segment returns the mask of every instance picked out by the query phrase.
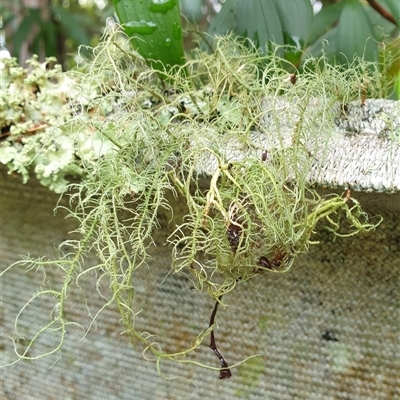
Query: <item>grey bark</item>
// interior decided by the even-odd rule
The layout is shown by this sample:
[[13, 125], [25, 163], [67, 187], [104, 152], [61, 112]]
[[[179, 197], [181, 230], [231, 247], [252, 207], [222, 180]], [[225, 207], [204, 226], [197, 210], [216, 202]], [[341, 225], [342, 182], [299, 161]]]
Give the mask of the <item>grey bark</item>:
[[[344, 105], [337, 103], [332, 106], [333, 118], [326, 120], [324, 110], [328, 105], [317, 99], [310, 104], [310, 113], [303, 110], [305, 123], [310, 129], [310, 134], [301, 138], [310, 155], [308, 179], [309, 184], [319, 187], [340, 188], [371, 192], [384, 192], [391, 193], [400, 191], [400, 102], [380, 99], [366, 100], [363, 105], [358, 101]], [[282, 100], [266, 100], [263, 105], [266, 114], [263, 118], [263, 128], [269, 135], [254, 130], [250, 135], [250, 145], [229, 140], [218, 145], [220, 151], [228, 161], [239, 161], [250, 155], [261, 157], [262, 153], [281, 145], [290, 147], [301, 110], [301, 105]], [[199, 163], [198, 169], [205, 174], [212, 174], [218, 167], [217, 158], [207, 155]], [[271, 132], [279, 132], [275, 137], [281, 140], [279, 145], [277, 139], [271, 139]]]

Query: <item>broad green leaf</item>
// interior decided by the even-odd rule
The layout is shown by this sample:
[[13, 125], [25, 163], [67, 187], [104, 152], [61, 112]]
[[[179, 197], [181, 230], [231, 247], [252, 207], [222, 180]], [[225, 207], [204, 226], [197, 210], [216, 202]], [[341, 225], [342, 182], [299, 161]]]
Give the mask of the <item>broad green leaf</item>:
[[295, 65], [299, 64], [310, 30], [313, 18], [313, 9], [309, 0], [275, 0], [276, 5], [282, 27], [284, 42], [285, 45], [289, 45], [293, 48], [285, 48], [285, 58]]
[[40, 54], [42, 49], [42, 44], [43, 46], [44, 39], [42, 35], [42, 34], [41, 30], [37, 35], [35, 35], [31, 43], [30, 50], [31, 50], [33, 54]]
[[369, 61], [376, 61], [378, 58], [378, 46], [374, 38], [374, 34], [372, 26], [365, 11], [363, 6], [359, 0], [347, 0], [341, 14], [337, 28], [337, 60], [341, 63], [346, 64], [352, 61], [355, 55], [363, 58]]
[[238, 0], [227, 0], [223, 5], [219, 13], [213, 21], [208, 29], [208, 33], [212, 35], [224, 35], [231, 31], [238, 36], [249, 38], [258, 47], [264, 49], [268, 48], [268, 44], [271, 42], [282, 45], [284, 43], [282, 26], [276, 5], [275, 0], [248, 0], [244, 1]]
[[135, 48], [150, 64], [154, 68], [161, 71], [166, 67], [170, 68], [185, 64], [181, 23], [181, 19], [178, 0], [113, 0], [114, 6], [119, 19], [132, 43]]
[[323, 53], [329, 63], [334, 63], [337, 50], [337, 26], [329, 30], [316, 41], [315, 41], [311, 47], [307, 50], [306, 55], [309, 54], [313, 57], [321, 57]]
[[5, 9], [3, 8], [2, 10], [0, 7], [1, 13], [2, 11], [3, 25], [4, 23], [3, 27], [6, 28], [8, 24], [12, 23], [16, 18], [16, 16], [11, 13], [7, 8]]
[[381, 0], [378, 2], [383, 4], [381, 5], [386, 9], [392, 14], [395, 19], [397, 23], [397, 26], [400, 27], [400, 5], [398, 0]]
[[367, 6], [365, 9], [367, 15], [370, 21], [374, 34], [374, 38], [379, 41], [381, 41], [388, 37], [390, 37], [392, 32], [395, 27], [394, 25], [371, 7]]
[[313, 9], [309, 0], [275, 0], [276, 7], [278, 12], [283, 32], [285, 44], [295, 45], [298, 49], [303, 49], [310, 32], [311, 25], [313, 20]]
[[259, 47], [264, 48], [268, 46], [268, 42], [272, 42], [278, 44], [283, 44], [283, 31], [278, 12], [274, 0], [249, 0], [239, 2], [237, 18], [237, 24], [236, 29], [238, 34], [249, 38]]
[[226, 0], [219, 12], [212, 21], [207, 31], [211, 36], [224, 35], [234, 32], [236, 25], [236, 18], [238, 9], [238, 5], [240, 0]]
[[311, 45], [318, 40], [319, 43], [321, 40], [321, 36], [325, 35], [326, 32], [333, 27], [333, 26], [338, 20], [345, 4], [343, 1], [339, 3], [331, 4], [322, 8], [314, 17], [312, 23], [310, 34], [307, 42]]

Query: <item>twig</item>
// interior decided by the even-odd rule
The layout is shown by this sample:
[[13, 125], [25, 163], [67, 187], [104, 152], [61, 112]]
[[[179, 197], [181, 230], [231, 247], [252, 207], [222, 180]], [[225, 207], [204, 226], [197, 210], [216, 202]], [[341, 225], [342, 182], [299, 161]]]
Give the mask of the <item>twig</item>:
[[[211, 332], [211, 341], [209, 346], [213, 351], [219, 359], [221, 367], [219, 378], [221, 379], [230, 378], [232, 374], [231, 373], [230, 369], [228, 368], [228, 364], [218, 350], [216, 346], [215, 338], [214, 333], [214, 329], [212, 329]], [[219, 302], [222, 298], [222, 294], [217, 300], [212, 313], [211, 315], [209, 327], [210, 327], [214, 325], [215, 317], [216, 315]]]
[[379, 14], [389, 21], [397, 26], [399, 26], [398, 22], [396, 20], [393, 15], [379, 4], [374, 0], [367, 0], [367, 1], [372, 8], [376, 10]]

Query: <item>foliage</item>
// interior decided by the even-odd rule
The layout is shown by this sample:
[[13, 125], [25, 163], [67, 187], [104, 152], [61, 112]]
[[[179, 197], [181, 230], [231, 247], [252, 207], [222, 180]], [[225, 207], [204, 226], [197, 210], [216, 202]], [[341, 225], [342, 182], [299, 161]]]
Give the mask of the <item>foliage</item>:
[[384, 2], [386, 7], [392, 12], [392, 23], [388, 21], [369, 6], [364, 6], [360, 0], [346, 0], [329, 4], [314, 16], [309, 0], [289, 1], [267, 0], [257, 0], [245, 2], [234, 0], [227, 0], [207, 31], [213, 35], [222, 35], [231, 30], [237, 35], [251, 39], [256, 46], [266, 49], [270, 42], [292, 46], [298, 49], [296, 55], [291, 54], [290, 61], [297, 65], [300, 61], [302, 52], [311, 46], [312, 55], [320, 56], [324, 38], [330, 42], [325, 47], [325, 53], [332, 63], [335, 57], [339, 62], [351, 62], [354, 56], [362, 57], [367, 60], [372, 61], [377, 60], [378, 50], [378, 43], [391, 34], [399, 27], [400, 13], [398, 7], [390, 0]]
[[[282, 46], [274, 52], [297, 67], [301, 65], [303, 56], [309, 52], [316, 57], [324, 55], [331, 64], [349, 65], [355, 59], [363, 58], [368, 61], [377, 61], [381, 51], [379, 44], [397, 29], [399, 18], [398, 12], [393, 13], [393, 21], [389, 22], [369, 6], [365, 6], [358, 0], [347, 0], [327, 6], [314, 17], [310, 0], [299, 0], [295, 2], [291, 0], [253, 0], [249, 1], [227, 0], [211, 24], [207, 32], [214, 37], [232, 32], [239, 37], [245, 38], [244, 43], [266, 52], [271, 51], [273, 44]], [[184, 58], [178, 7], [176, 0], [159, 2], [155, 0], [144, 0], [134, 5], [130, 0], [115, 0], [116, 9], [120, 20], [137, 51], [157, 69], [162, 69], [168, 66], [182, 65]], [[396, 66], [397, 54], [392, 54], [392, 69]], [[154, 7], [161, 7], [160, 11], [154, 12]], [[212, 39], [203, 36], [206, 43]], [[202, 49], [207, 48], [203, 42]], [[400, 73], [398, 67], [395, 73]], [[391, 5], [389, 0], [386, 5]]]
[[112, 7], [106, 7], [101, 11], [93, 5], [84, 7], [80, 5], [79, 1], [72, 0], [67, 3], [56, 0], [49, 1], [48, 7], [44, 7], [39, 3], [35, 8], [35, 2], [31, 2], [29, 6], [25, 6], [22, 1], [10, 7], [2, 6], [5, 30], [8, 34], [8, 43], [12, 56], [18, 57], [24, 43], [29, 43], [29, 53], [48, 57], [54, 56], [64, 68], [71, 67], [76, 64], [69, 57], [70, 52], [75, 54], [79, 45], [90, 46], [97, 44], [103, 29], [105, 18], [113, 13]]
[[[259, 48], [267, 50], [272, 42], [281, 45], [288, 45], [285, 54], [280, 54], [297, 67], [301, 64], [303, 55], [310, 53], [315, 57], [319, 57], [324, 54], [330, 64], [340, 64], [347, 65], [353, 62], [354, 58], [362, 58], [369, 61], [377, 61], [383, 49], [391, 46], [394, 50], [399, 33], [400, 19], [400, 10], [396, 1], [390, 0], [382, 0], [383, 8], [380, 12], [359, 0], [345, 0], [332, 2], [323, 6], [320, 12], [313, 16], [309, 0], [290, 1], [272, 0], [256, 0], [243, 2], [236, 0], [227, 0], [218, 14], [213, 21], [208, 30], [211, 35], [223, 35], [231, 31], [239, 36], [248, 38]], [[400, 70], [398, 62], [400, 58], [398, 52], [393, 51], [391, 55], [391, 68], [400, 78]], [[400, 92], [395, 88], [396, 97], [400, 98]]]
[[[268, 50], [270, 43], [290, 46], [281, 49], [279, 55], [284, 57], [297, 67], [301, 64], [303, 54], [310, 52], [315, 58], [324, 54], [330, 63], [351, 63], [354, 56], [376, 62], [381, 55], [382, 48], [388, 49], [398, 39], [400, 14], [397, 0], [364, 1], [356, 0], [324, 1], [321, 10], [314, 15], [310, 0], [250, 0], [246, 1], [226, 0], [207, 30], [212, 37], [231, 33], [251, 40], [257, 48]], [[39, 8], [27, 8], [24, 12], [24, 18], [10, 37], [13, 43], [12, 54], [16, 57], [23, 42], [29, 37], [31, 41], [31, 51], [42, 55], [44, 50], [46, 56], [57, 56], [59, 62], [67, 65], [64, 61], [65, 53], [74, 51], [79, 44], [94, 45], [98, 39], [106, 17], [112, 14], [112, 7], [108, 7], [101, 11], [93, 7], [80, 7], [77, 2], [71, 1], [68, 7], [53, 0], [49, 10], [52, 18], [44, 18]], [[122, 0], [114, 0], [115, 8], [121, 23], [125, 25], [125, 31], [141, 55], [152, 62], [154, 68], [162, 69], [161, 62], [164, 66], [182, 65], [184, 58], [182, 39], [183, 35], [179, 13], [178, 0], [144, 0], [140, 1]], [[200, 0], [195, 2], [181, 2], [182, 11], [187, 12], [189, 18], [202, 15], [201, 8], [204, 3]], [[4, 17], [6, 29], [15, 23], [13, 13], [4, 6]], [[400, 75], [397, 58], [392, 54], [394, 75]], [[63, 49], [61, 44], [65, 42], [67, 47]]]
[[266, 49], [273, 43], [280, 45], [286, 44], [291, 46], [291, 51], [285, 55], [293, 64], [297, 64], [304, 49], [312, 22], [313, 14], [311, 3], [307, 0], [295, 1], [257, 0], [242, 2], [239, 0], [227, 0], [209, 28], [208, 33], [212, 35], [222, 35], [233, 31], [236, 35], [250, 39], [257, 48]]
[[116, 11], [120, 21], [135, 48], [145, 59], [149, 61], [152, 67], [159, 70], [181, 65], [185, 62], [180, 12], [178, 0], [148, 0], [136, 2], [129, 0], [113, 0]]
[[[307, 185], [307, 174], [313, 160], [305, 143], [312, 142], [316, 154], [324, 144], [334, 117], [333, 107], [338, 100], [346, 102], [360, 98], [360, 87], [367, 82], [369, 90], [374, 91], [371, 65], [361, 60], [344, 70], [328, 66], [320, 70], [321, 59], [309, 59], [297, 84], [291, 84], [278, 56], [279, 48], [271, 56], [260, 53], [229, 37], [215, 41], [216, 51], [211, 54], [200, 51], [181, 68], [188, 70], [188, 75], [155, 70], [147, 66], [144, 59], [130, 47], [130, 43], [112, 30], [94, 51], [94, 60], [77, 71], [62, 76], [77, 83], [76, 96], [69, 99], [74, 114], [67, 123], [56, 121], [57, 127], [68, 132], [84, 172], [84, 180], [71, 186], [71, 216], [78, 221], [80, 240], [66, 242], [73, 250], [56, 260], [25, 259], [10, 267], [27, 266], [34, 269], [59, 268], [64, 278], [61, 288], [45, 289], [34, 295], [17, 316], [17, 327], [30, 303], [42, 296], [54, 303], [54, 312], [48, 323], [40, 327], [28, 346], [21, 350], [15, 340], [18, 359], [35, 359], [44, 355], [35, 354], [35, 344], [49, 329], [60, 334], [59, 345], [47, 354], [58, 351], [62, 345], [68, 324], [64, 312], [71, 282], [93, 271], [98, 271], [98, 288], [108, 279], [113, 295], [105, 300], [105, 306], [115, 301], [119, 309], [125, 333], [131, 342], [140, 340], [146, 353], [151, 353], [160, 372], [160, 361], [165, 359], [199, 365], [195, 359], [189, 358], [211, 332], [212, 327], [200, 333], [187, 348], [173, 354], [167, 353], [148, 334], [136, 331], [134, 310], [136, 302], [135, 277], [146, 269], [153, 230], [157, 227], [159, 212], [177, 211], [177, 228], [168, 241], [174, 272], [188, 275], [196, 288], [218, 301], [239, 284], [265, 273], [282, 273], [289, 269], [298, 255], [308, 251], [316, 224], [322, 220], [334, 234], [347, 236], [374, 229], [379, 222], [371, 223], [357, 201], [350, 194], [321, 197]], [[168, 197], [172, 194], [185, 199], [187, 209], [183, 215], [173, 208]], [[40, 138], [41, 147], [36, 156], [44, 155], [55, 137], [52, 131], [47, 131], [48, 139]], [[293, 112], [278, 116], [276, 109], [282, 99], [291, 103]], [[97, 157], [87, 157], [86, 146], [79, 146], [82, 137], [94, 141], [90, 154], [97, 153]], [[89, 251], [97, 255], [98, 265], [86, 267], [84, 261]], [[207, 187], [200, 184], [202, 172], [212, 176]], [[37, 135], [21, 138], [25, 146]], [[315, 98], [321, 99], [320, 107], [314, 107], [312, 103]], [[262, 134], [269, 149], [259, 145]], [[265, 65], [260, 78], [257, 73], [260, 65]], [[44, 76], [40, 65], [36, 64], [40, 76]], [[101, 145], [96, 149], [95, 138], [99, 138]]]
[[[339, 62], [344, 63], [352, 59], [355, 54], [367, 60], [374, 61], [378, 60], [379, 48], [379, 44], [385, 41], [395, 32], [398, 36], [399, 17], [398, 13], [394, 14], [397, 26], [383, 18], [383, 17], [370, 7], [364, 5], [358, 0], [347, 0], [324, 7], [314, 18], [313, 24], [311, 29], [309, 42], [311, 46], [310, 52], [314, 55], [320, 54], [323, 45], [328, 58], [331, 62], [336, 58]], [[325, 39], [330, 44], [324, 45], [323, 43]]]

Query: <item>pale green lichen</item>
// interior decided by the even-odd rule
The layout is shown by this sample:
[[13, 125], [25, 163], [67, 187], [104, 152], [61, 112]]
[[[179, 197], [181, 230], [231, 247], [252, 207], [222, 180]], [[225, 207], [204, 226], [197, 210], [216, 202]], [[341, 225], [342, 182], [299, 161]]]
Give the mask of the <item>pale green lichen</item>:
[[[79, 74], [70, 75], [61, 71], [61, 67], [54, 63], [55, 59], [49, 59], [44, 63], [39, 63], [36, 57], [28, 61], [29, 69], [20, 68], [15, 59], [5, 59], [1, 70], [0, 125], [3, 140], [0, 144], [0, 162], [7, 165], [10, 172], [20, 173], [25, 184], [33, 172], [43, 185], [58, 193], [65, 191], [72, 177], [83, 177], [85, 172], [82, 166], [81, 155], [86, 160], [96, 160], [108, 151], [111, 144], [96, 134], [91, 134], [88, 130], [76, 133], [70, 123], [76, 111], [72, 107], [76, 98], [82, 99], [82, 93], [78, 88]], [[86, 110], [80, 117], [86, 118]]]
[[[55, 121], [53, 126], [31, 136], [21, 111], [17, 109], [19, 132], [11, 134], [2, 145], [2, 161], [27, 177], [29, 164], [43, 183], [59, 191], [64, 189], [67, 175], [84, 175], [85, 179], [73, 186], [71, 215], [79, 222], [80, 241], [67, 243], [74, 248], [68, 255], [57, 260], [25, 260], [17, 263], [37, 268], [59, 267], [65, 277], [62, 289], [43, 291], [37, 295], [56, 297], [57, 313], [46, 326], [42, 327], [23, 351], [16, 349], [19, 359], [29, 359], [36, 339], [48, 329], [60, 329], [60, 344], [50, 352], [60, 350], [65, 334], [64, 310], [71, 279], [96, 270], [109, 278], [113, 297], [120, 311], [125, 333], [132, 342], [139, 340], [159, 365], [161, 359], [197, 363], [184, 357], [195, 351], [212, 329], [200, 332], [191, 345], [175, 353], [168, 353], [135, 327], [135, 277], [147, 263], [149, 244], [161, 209], [172, 209], [166, 193], [178, 193], [184, 200], [188, 212], [175, 222], [177, 228], [167, 241], [172, 257], [172, 271], [189, 276], [197, 289], [206, 291], [210, 297], [218, 301], [240, 283], [270, 271], [280, 273], [288, 270], [300, 254], [308, 251], [316, 224], [323, 219], [335, 234], [350, 235], [374, 229], [377, 223], [371, 223], [359, 204], [349, 193], [322, 198], [307, 186], [306, 177], [312, 161], [305, 143], [310, 136], [329, 135], [333, 117], [332, 105], [339, 99], [350, 101], [358, 97], [356, 87], [371, 77], [360, 76], [359, 67], [349, 71], [320, 68], [320, 60], [308, 60], [309, 68], [301, 73], [295, 86], [290, 83], [278, 57], [261, 55], [229, 38], [220, 39], [214, 54], [199, 53], [185, 66], [190, 76], [164, 74], [167, 79], [159, 80], [159, 72], [150, 69], [117, 32], [111, 31], [94, 51], [94, 61], [69, 75], [57, 74], [60, 102], [55, 105], [54, 112], [44, 123]], [[283, 96], [298, 110], [294, 126], [289, 146], [283, 145], [283, 121], [279, 121], [273, 104]], [[249, 136], [258, 130], [263, 131], [270, 143], [269, 149], [256, 148]], [[207, 186], [201, 185], [199, 173], [207, 160], [213, 160], [215, 165]], [[36, 93], [30, 92], [33, 110], [51, 110], [52, 94], [42, 97], [47, 106], [38, 106]], [[43, 71], [28, 83], [41, 84], [44, 91], [53, 90]], [[100, 259], [96, 266], [85, 269], [83, 261], [89, 249]], [[276, 128], [273, 132], [262, 127], [266, 118], [274, 119]], [[234, 143], [233, 153], [242, 155], [233, 161], [225, 150]], [[315, 97], [322, 99], [320, 108], [307, 107]], [[24, 85], [25, 72], [17, 74], [19, 85]], [[348, 221], [347, 227], [341, 231], [341, 215]], [[264, 107], [265, 95], [270, 97], [272, 107]], [[62, 91], [64, 75], [67, 83]]]

